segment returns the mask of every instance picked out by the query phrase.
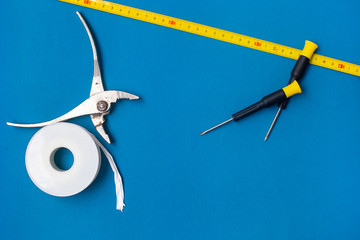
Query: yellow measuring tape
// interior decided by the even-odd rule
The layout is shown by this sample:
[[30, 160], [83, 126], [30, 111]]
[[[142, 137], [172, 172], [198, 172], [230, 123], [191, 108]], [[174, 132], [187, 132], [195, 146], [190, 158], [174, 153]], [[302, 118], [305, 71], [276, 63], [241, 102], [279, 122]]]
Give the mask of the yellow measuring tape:
[[[222, 41], [266, 52], [288, 58], [296, 60], [299, 58], [301, 50], [270, 42], [255, 38], [232, 32], [204, 25], [164, 15], [127, 6], [102, 0], [60, 0], [60, 1], [69, 3], [89, 8], [138, 20], [187, 32]], [[360, 76], [360, 66], [358, 65], [316, 54], [315, 53], [309, 63], [322, 67], [338, 71], [357, 76]]]

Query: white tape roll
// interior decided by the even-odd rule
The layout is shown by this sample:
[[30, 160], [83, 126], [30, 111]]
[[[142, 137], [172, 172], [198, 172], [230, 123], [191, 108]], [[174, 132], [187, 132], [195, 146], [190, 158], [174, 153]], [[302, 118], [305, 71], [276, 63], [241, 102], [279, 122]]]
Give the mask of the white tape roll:
[[[64, 197], [73, 195], [82, 191], [90, 185], [96, 177], [100, 168], [101, 162], [101, 154], [99, 147], [103, 150], [110, 163], [115, 175], [115, 179], [117, 199], [117, 209], [122, 210], [124, 205], [123, 202], [123, 189], [121, 177], [111, 156], [108, 152], [93, 135], [89, 133], [86, 129], [74, 124], [61, 122], [47, 126], [39, 130], [33, 137], [29, 143], [26, 152], [25, 160], [26, 164], [26, 168], [31, 179], [38, 188], [51, 195]], [[70, 150], [74, 156], [74, 160], [73, 164], [69, 170], [62, 170], [57, 167], [54, 161], [55, 152], [60, 148], [66, 148]]]

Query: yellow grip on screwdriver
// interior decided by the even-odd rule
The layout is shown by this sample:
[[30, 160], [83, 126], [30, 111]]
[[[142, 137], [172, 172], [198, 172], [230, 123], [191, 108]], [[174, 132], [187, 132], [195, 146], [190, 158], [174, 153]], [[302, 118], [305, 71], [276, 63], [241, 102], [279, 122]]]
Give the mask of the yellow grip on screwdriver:
[[281, 89], [284, 91], [284, 92], [287, 98], [288, 98], [294, 95], [302, 92], [302, 91], [297, 81], [295, 79], [292, 83]]
[[312, 59], [311, 58], [314, 52], [318, 47], [319, 46], [314, 43], [310, 41], [306, 40], [305, 43], [305, 45], [301, 53], [299, 54], [302, 55], [308, 58], [308, 59]]

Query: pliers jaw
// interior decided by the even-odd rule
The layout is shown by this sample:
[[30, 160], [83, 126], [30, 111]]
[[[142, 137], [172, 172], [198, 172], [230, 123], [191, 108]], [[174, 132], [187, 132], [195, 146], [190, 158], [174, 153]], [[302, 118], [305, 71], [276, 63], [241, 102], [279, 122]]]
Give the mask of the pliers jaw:
[[139, 97], [135, 95], [124, 92], [118, 91], [105, 91], [106, 94], [102, 94], [102, 93], [91, 96], [90, 98], [96, 98], [95, 103], [96, 101], [96, 107], [99, 112], [99, 113], [94, 114], [90, 114], [91, 119], [99, 134], [109, 143], [111, 143], [109, 136], [103, 127], [103, 122], [104, 124], [105, 120], [104, 116], [109, 114], [110, 112], [111, 105], [112, 103], [116, 103], [119, 99], [125, 99], [134, 100], [139, 99]]

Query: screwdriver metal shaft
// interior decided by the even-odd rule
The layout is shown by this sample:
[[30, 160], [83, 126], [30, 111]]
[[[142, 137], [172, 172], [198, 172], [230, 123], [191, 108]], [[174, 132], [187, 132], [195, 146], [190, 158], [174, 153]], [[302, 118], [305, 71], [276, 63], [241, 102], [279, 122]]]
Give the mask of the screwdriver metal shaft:
[[283, 108], [279, 107], [277, 112], [268, 131], [265, 137], [264, 141], [266, 141], [268, 138], [278, 118], [281, 112], [282, 109]]
[[200, 135], [203, 135], [221, 126], [233, 120], [233, 118], [231, 118], [227, 120], [209, 129], [201, 133]]

